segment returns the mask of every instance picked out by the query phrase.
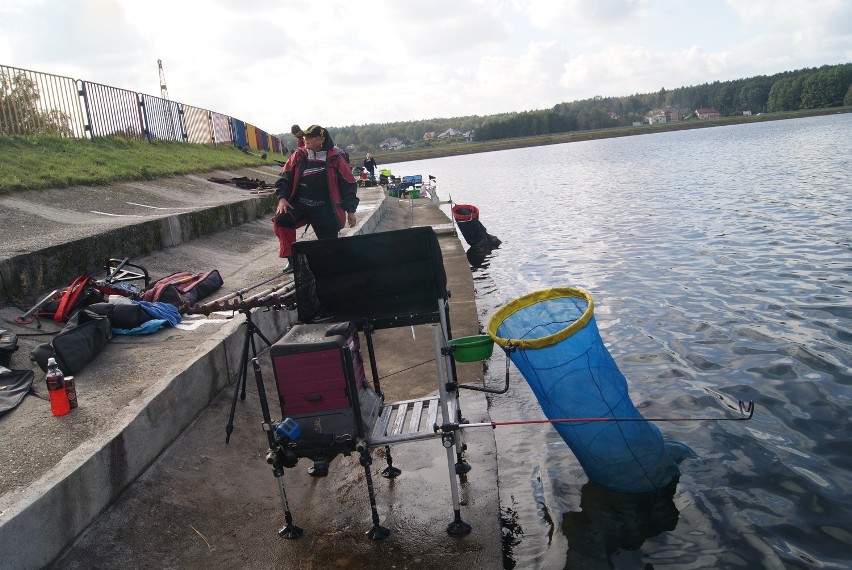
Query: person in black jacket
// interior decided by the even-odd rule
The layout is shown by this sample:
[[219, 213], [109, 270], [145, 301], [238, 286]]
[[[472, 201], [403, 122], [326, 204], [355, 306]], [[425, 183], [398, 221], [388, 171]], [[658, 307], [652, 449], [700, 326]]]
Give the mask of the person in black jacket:
[[367, 153], [363, 164], [369, 173], [372, 180], [375, 176], [375, 170], [378, 166], [375, 160], [370, 153]]
[[278, 203], [273, 221], [275, 232], [279, 239], [279, 257], [289, 259], [283, 271], [287, 273], [292, 272], [292, 246], [296, 239], [296, 228], [310, 223], [319, 239], [335, 238], [343, 227], [356, 225], [355, 212], [358, 206], [357, 185], [348, 162], [343, 154], [337, 150], [331, 137], [325, 129], [317, 125], [313, 125], [304, 131], [304, 148], [298, 147], [282, 169], [281, 176], [275, 184]]

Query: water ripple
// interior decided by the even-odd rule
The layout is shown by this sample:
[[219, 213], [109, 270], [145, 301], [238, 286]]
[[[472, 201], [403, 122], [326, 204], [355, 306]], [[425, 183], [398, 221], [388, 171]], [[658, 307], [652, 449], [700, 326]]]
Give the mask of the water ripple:
[[[756, 411], [750, 422], [660, 423], [664, 436], [692, 447], [699, 457], [686, 460], [671, 502], [658, 505], [661, 513], [676, 513], [676, 527], [652, 536], [634, 534], [633, 550], [602, 551], [595, 537], [607, 536], [620, 545], [630, 521], [616, 517], [607, 506], [620, 506], [638, 521], [653, 511], [635, 511], [636, 503], [590, 491], [581, 468], [553, 428], [521, 426], [497, 432], [501, 499], [514, 510], [524, 534], [512, 553], [520, 568], [562, 568], [572, 556], [587, 555], [602, 566], [615, 560], [626, 567], [650, 563], [656, 568], [848, 568], [852, 509], [852, 441], [849, 418], [852, 366], [852, 155], [847, 152], [852, 114], [521, 149], [395, 165], [394, 171], [436, 175], [441, 196], [478, 205], [483, 225], [504, 242], [474, 274], [478, 306], [483, 324], [503, 303], [535, 289], [569, 285], [583, 287], [593, 294], [601, 337], [628, 380], [632, 400], [646, 417], [735, 417], [737, 400], [755, 401]], [[537, 418], [542, 414], [527, 385], [514, 370], [509, 394], [490, 398], [494, 420]], [[493, 383], [502, 382], [503, 360], [488, 372]], [[582, 521], [600, 523], [597, 535], [584, 534]]]

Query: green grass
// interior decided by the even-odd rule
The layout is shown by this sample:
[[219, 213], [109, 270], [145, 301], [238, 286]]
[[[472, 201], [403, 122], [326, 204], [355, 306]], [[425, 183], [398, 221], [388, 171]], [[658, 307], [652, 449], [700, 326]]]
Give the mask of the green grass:
[[228, 169], [265, 164], [275, 164], [272, 159], [284, 157], [272, 155], [266, 160], [242, 152], [231, 145], [218, 146], [172, 142], [150, 142], [116, 137], [110, 138], [99, 138], [92, 141], [49, 136], [0, 136], [0, 194], [22, 190], [105, 184], [116, 181], [145, 180], [218, 169]]
[[[105, 184], [118, 181], [143, 180], [222, 169], [227, 170], [246, 166], [275, 165], [274, 160], [283, 160], [283, 156], [270, 154], [268, 159], [244, 153], [230, 145], [215, 146], [172, 142], [149, 142], [116, 137], [96, 139], [92, 141], [49, 136], [0, 136], [0, 194], [23, 190]], [[373, 153], [380, 165], [415, 160], [624, 136], [629, 136], [677, 130], [722, 126], [740, 123], [852, 112], [852, 106], [745, 117], [733, 117], [710, 121], [692, 121], [661, 125], [607, 129], [493, 141], [448, 143], [425, 149], [408, 149]], [[361, 165], [365, 157], [352, 154], [352, 165]]]

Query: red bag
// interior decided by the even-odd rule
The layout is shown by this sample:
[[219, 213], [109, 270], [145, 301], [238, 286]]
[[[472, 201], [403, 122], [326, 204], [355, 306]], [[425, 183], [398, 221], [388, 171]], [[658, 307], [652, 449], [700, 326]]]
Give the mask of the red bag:
[[194, 274], [187, 272], [178, 272], [163, 278], [155, 282], [143, 294], [140, 300], [151, 302], [164, 302], [174, 305], [181, 314], [200, 299], [221, 288], [223, 281], [217, 269], [204, 273]]

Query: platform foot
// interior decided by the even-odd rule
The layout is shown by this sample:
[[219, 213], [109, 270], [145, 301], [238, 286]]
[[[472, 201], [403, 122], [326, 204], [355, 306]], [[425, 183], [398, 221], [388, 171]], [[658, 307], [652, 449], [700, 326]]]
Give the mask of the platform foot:
[[389, 466], [382, 470], [381, 475], [386, 478], [391, 479], [398, 477], [402, 472], [400, 468]]
[[287, 524], [278, 531], [279, 536], [286, 539], [297, 539], [303, 536], [304, 532], [302, 528], [291, 524]]
[[470, 464], [462, 461], [455, 464], [455, 473], [458, 475], [463, 475], [468, 473], [472, 468]]
[[391, 532], [389, 529], [380, 525], [374, 525], [370, 530], [366, 532], [367, 537], [374, 540], [380, 540], [385, 538], [389, 536]]
[[459, 519], [457, 519], [448, 525], [447, 530], [448, 534], [456, 536], [461, 536], [466, 535], [470, 533], [472, 529], [471, 525]]

